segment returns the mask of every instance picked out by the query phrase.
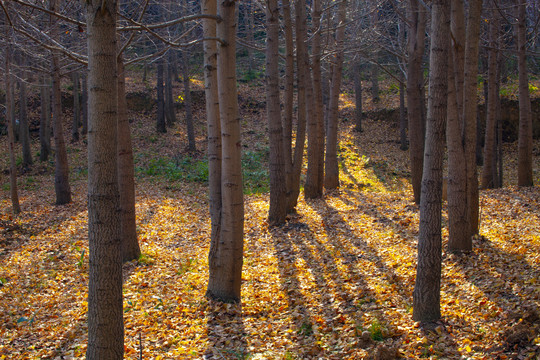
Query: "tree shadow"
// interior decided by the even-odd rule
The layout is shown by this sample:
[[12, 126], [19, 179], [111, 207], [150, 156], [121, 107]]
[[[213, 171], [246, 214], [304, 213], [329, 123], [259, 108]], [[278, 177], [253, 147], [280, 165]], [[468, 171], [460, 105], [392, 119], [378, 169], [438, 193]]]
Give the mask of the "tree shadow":
[[249, 357], [246, 338], [247, 333], [245, 329], [241, 303], [230, 304], [212, 300], [209, 300], [207, 314], [207, 335], [208, 345], [203, 355], [203, 359], [246, 359]]
[[[522, 257], [517, 254], [503, 251], [487, 238], [481, 236], [476, 242], [475, 246], [479, 253], [470, 253], [452, 257], [449, 261], [461, 270], [467, 280], [482, 292], [495, 306], [485, 302], [486, 318], [503, 318], [509, 326], [504, 333], [500, 333], [502, 342], [499, 346], [491, 347], [492, 350], [521, 351], [525, 347], [531, 345], [530, 339], [524, 340], [519, 347], [512, 348], [514, 344], [509, 344], [507, 337], [518, 324], [526, 324], [534, 334], [533, 338], [540, 334], [540, 309], [538, 305], [540, 297], [535, 279], [540, 279], [540, 269], [532, 266]], [[528, 280], [533, 280], [529, 285]]]

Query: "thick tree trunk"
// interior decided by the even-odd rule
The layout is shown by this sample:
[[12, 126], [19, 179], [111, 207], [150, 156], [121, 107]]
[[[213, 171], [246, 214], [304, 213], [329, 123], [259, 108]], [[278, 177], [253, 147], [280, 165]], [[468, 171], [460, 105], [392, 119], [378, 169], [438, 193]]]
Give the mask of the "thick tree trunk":
[[417, 0], [410, 0], [409, 21], [410, 24], [408, 42], [407, 88], [407, 108], [408, 112], [410, 157], [412, 184], [414, 196], [414, 200], [418, 205], [420, 202], [421, 187], [423, 164], [424, 142], [424, 119], [425, 117], [423, 95], [423, 79], [422, 62], [425, 46], [425, 37], [426, 15], [425, 11]]
[[[211, 223], [211, 249], [209, 255], [209, 264], [212, 265], [213, 258], [221, 240], [221, 227], [222, 207], [221, 184], [222, 152], [221, 129], [217, 80], [217, 43], [214, 41], [206, 41], [203, 43], [204, 51], [204, 67], [206, 108], [208, 139], [209, 199], [209, 207]], [[203, 36], [206, 38], [216, 38], [216, 21], [209, 19], [203, 19]], [[201, 5], [203, 14], [217, 15], [217, 4], [216, 0], [203, 0]]]
[[23, 71], [23, 79], [19, 83], [20, 94], [19, 109], [19, 136], [21, 144], [22, 150], [22, 165], [26, 168], [32, 165], [33, 163], [31, 151], [31, 143], [29, 131], [29, 126], [27, 112], [27, 102], [26, 77]]
[[118, 150], [118, 180], [120, 208], [120, 219], [121, 233], [122, 253], [123, 261], [129, 261], [138, 259], [141, 253], [137, 237], [136, 224], [135, 199], [134, 162], [130, 128], [127, 110], [127, 106], [125, 86], [125, 72], [122, 54], [117, 56], [118, 104], [117, 144]]
[[354, 130], [358, 132], [363, 132], [362, 125], [363, 118], [362, 97], [362, 82], [361, 65], [360, 61], [356, 61], [353, 67], [354, 75], [355, 106], [355, 126]]
[[279, 225], [284, 223], [287, 215], [287, 204], [285, 174], [285, 159], [283, 149], [283, 130], [281, 117], [279, 79], [279, 10], [277, 0], [268, 0], [266, 10], [266, 24], [267, 28], [266, 51], [266, 105], [268, 125], [270, 149], [269, 168], [270, 192], [270, 203], [268, 217], [268, 222], [270, 226]]
[[163, 79], [164, 73], [164, 69], [163, 58], [157, 60], [157, 123], [156, 127], [158, 133], [166, 133], [167, 131], [166, 125], [164, 95]]
[[118, 86], [117, 79], [116, 11], [117, 7], [116, 1], [90, 0], [87, 4], [89, 116], [88, 147], [88, 211], [89, 251], [88, 340], [87, 359], [122, 359], [124, 351], [123, 336], [124, 338], [122, 302], [122, 257], [120, 199], [118, 186], [117, 147]]
[[479, 229], [479, 203], [478, 180], [476, 161], [477, 123], [477, 106], [478, 102], [477, 89], [478, 61], [480, 28], [482, 4], [482, 0], [471, 0], [469, 3], [469, 10], [467, 20], [467, 25], [464, 70], [464, 82], [463, 86], [464, 92], [463, 105], [464, 139], [467, 169], [467, 210], [470, 228], [470, 237], [468, 243], [460, 250], [468, 250], [472, 249], [472, 236], [478, 233]]
[[192, 113], [192, 105], [190, 85], [189, 66], [189, 54], [188, 50], [184, 50], [182, 54], [182, 74], [184, 90], [184, 96], [185, 114], [186, 124], [188, 139], [188, 149], [191, 153], [196, 151], [196, 144], [194, 126], [194, 121]]
[[241, 142], [236, 81], [236, 44], [235, 40], [236, 32], [236, 2], [227, 0], [219, 2], [218, 13], [223, 20], [217, 25], [217, 36], [223, 41], [218, 48], [218, 84], [219, 112], [222, 136], [222, 161], [221, 186], [222, 204], [220, 232], [219, 242], [212, 242], [209, 257], [209, 282], [207, 292], [209, 297], [228, 302], [235, 302], [240, 301], [241, 289], [241, 278], [243, 259], [243, 235], [244, 213], [241, 161]]
[[47, 161], [49, 157], [51, 150], [50, 135], [51, 137], [51, 111], [50, 84], [46, 77], [43, 77], [41, 86], [40, 95], [41, 103], [40, 126], [39, 132], [40, 142], [40, 161]]
[[[304, 194], [307, 199], [317, 198], [322, 196], [322, 192], [324, 168], [324, 151], [323, 116], [324, 116], [323, 107], [321, 68], [321, 37], [319, 29], [320, 24], [321, 8], [320, 0], [314, 0], [312, 6], [312, 25], [314, 32], [312, 39], [312, 75], [308, 81], [311, 86], [307, 88], [307, 96], [311, 98], [311, 102], [308, 101], [307, 128], [308, 132], [308, 166], [304, 190]], [[299, 2], [296, 6], [302, 6]], [[306, 64], [308, 70], [310, 64]]]
[[71, 136], [72, 134], [72, 141], [75, 142], [79, 140], [79, 127], [81, 123], [80, 116], [80, 106], [79, 83], [79, 72], [74, 72], [72, 76], [73, 90], [73, 99], [74, 103], [73, 106], [73, 114], [72, 131]]
[[420, 223], [418, 247], [418, 259], [416, 279], [413, 295], [413, 319], [422, 322], [432, 322], [440, 319], [440, 290], [442, 254], [441, 237], [442, 179], [444, 146], [445, 123], [447, 108], [447, 87], [449, 35], [449, 0], [433, 0], [432, 5], [432, 20], [430, 62], [431, 68], [429, 80], [429, 94], [427, 116], [426, 143], [422, 184], [422, 191], [420, 207]]
[[518, 72], [519, 76], [519, 129], [518, 152], [518, 186], [533, 186], [532, 155], [532, 120], [527, 67], [526, 56], [526, 48], [527, 44], [526, 33], [526, 2], [522, 2], [518, 5], [517, 42]]
[[[297, 96], [297, 124], [296, 139], [293, 157], [291, 188], [289, 196], [288, 212], [293, 212], [296, 206], [300, 192], [300, 180], [304, 154], [307, 122], [306, 118], [309, 110], [307, 105], [311, 100], [306, 88], [308, 83], [308, 75], [309, 69], [305, 66], [309, 64], [306, 41], [307, 37], [307, 29], [305, 11], [305, 0], [300, 0], [295, 4], [296, 45], [297, 49], [296, 54], [297, 86], [298, 91]], [[289, 52], [293, 53], [292, 47]], [[290, 26], [292, 32], [292, 23]], [[289, 44], [293, 41], [289, 40]]]
[[342, 72], [344, 55], [345, 25], [347, 20], [346, 18], [347, 2], [345, 0], [340, 3], [338, 11], [338, 21], [336, 33], [336, 55], [334, 59], [332, 73], [332, 80], [328, 115], [327, 134], [325, 165], [325, 174], [324, 185], [326, 189], [335, 189], [339, 187], [339, 168], [337, 154], [338, 146], [339, 116], [339, 97], [341, 89]]
[[[12, 110], [13, 102], [12, 82], [10, 65], [11, 57], [11, 28], [6, 25], [6, 31], [5, 64], [5, 71], [4, 75], [6, 91], [6, 122], [8, 133], [10, 168], [10, 193], [13, 213], [18, 215], [21, 211], [18, 194], [17, 183], [17, 170], [15, 156], [15, 138], [13, 128], [13, 112]], [[9, 3], [6, 4], [6, 12], [9, 5]]]

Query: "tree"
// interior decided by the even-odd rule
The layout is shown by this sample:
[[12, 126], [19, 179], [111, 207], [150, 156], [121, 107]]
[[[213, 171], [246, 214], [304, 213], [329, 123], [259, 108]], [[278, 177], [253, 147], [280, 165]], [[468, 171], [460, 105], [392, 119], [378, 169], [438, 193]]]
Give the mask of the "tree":
[[270, 149], [269, 167], [270, 189], [270, 204], [268, 218], [268, 222], [271, 226], [284, 223], [287, 212], [287, 204], [285, 174], [285, 163], [283, 139], [283, 132], [280, 103], [279, 74], [279, 9], [277, 0], [268, 0], [266, 8], [267, 39], [266, 44], [266, 104]]
[[87, 2], [88, 78], [88, 127], [88, 206], [89, 260], [88, 325], [88, 340], [87, 359], [122, 359], [124, 351], [123, 339], [122, 282], [122, 254], [120, 225], [120, 197], [118, 188], [117, 147], [117, 119], [118, 111], [116, 21], [117, 2], [113, 0], [92, 0]]
[[418, 247], [418, 259], [416, 279], [413, 297], [413, 319], [422, 322], [430, 322], [440, 319], [440, 287], [442, 254], [441, 235], [442, 179], [446, 110], [447, 104], [447, 90], [449, 34], [450, 24], [449, 18], [450, 8], [449, 0], [433, 0], [432, 5], [432, 14], [430, 60], [429, 91], [427, 114], [426, 140], [420, 209], [420, 223]]
[[[241, 143], [236, 82], [236, 45], [236, 1], [230, 0], [220, 1], [217, 12], [222, 20], [217, 26], [217, 36], [220, 40], [217, 55], [217, 78], [219, 113], [221, 132], [221, 201], [217, 202], [221, 205], [217, 237], [212, 238], [209, 255], [209, 279], [207, 291], [207, 296], [227, 302], [236, 302], [240, 300], [242, 266], [243, 262], [243, 235], [244, 213], [241, 162]], [[206, 6], [209, 10], [214, 7], [211, 0], [207, 0]], [[206, 53], [205, 58], [214, 55]]]
[[407, 86], [407, 103], [409, 136], [410, 156], [412, 184], [415, 203], [420, 204], [421, 185], [423, 164], [424, 142], [424, 125], [425, 121], [424, 102], [422, 60], [425, 47], [425, 39], [426, 13], [422, 6], [418, 0], [410, 0], [410, 9], [408, 9], [408, 20], [409, 24], [408, 45]]
[[464, 5], [462, 0], [452, 0], [452, 21], [453, 59], [452, 63], [453, 73], [450, 77], [449, 82], [453, 82], [456, 97], [449, 100], [448, 109], [449, 113], [448, 118], [447, 140], [448, 146], [448, 193], [449, 235], [448, 250], [455, 252], [468, 251], [472, 249], [472, 236], [478, 232], [478, 186], [476, 161], [477, 99], [478, 52], [479, 46], [480, 20], [482, 0], [470, 1], [469, 11], [467, 17], [467, 32], [464, 23]]
[[129, 122], [127, 111], [127, 106], [125, 86], [125, 76], [124, 61], [121, 53], [117, 55], [118, 106], [117, 125], [118, 169], [118, 181], [120, 208], [120, 221], [121, 231], [122, 253], [123, 261], [135, 260], [139, 258], [141, 253], [137, 237], [136, 224], [135, 199], [135, 190], [134, 171], [133, 152]]
[[[11, 84], [12, 81], [11, 76], [11, 45], [10, 41], [11, 35], [10, 22], [6, 15], [5, 24], [7, 45], [5, 55], [5, 70], [4, 75], [6, 90], [6, 120], [8, 132], [8, 138], [9, 150], [8, 148], [10, 163], [10, 191], [13, 213], [17, 214], [21, 212], [19, 201], [17, 185], [17, 170], [16, 166], [14, 145], [15, 139], [13, 128], [13, 113], [12, 108], [13, 104], [12, 99], [13, 96]], [[6, 4], [6, 14], [8, 13], [8, 8], [9, 4]]]
[[519, 83], [518, 87], [519, 95], [519, 129], [518, 152], [518, 186], [533, 186], [532, 155], [532, 124], [531, 105], [529, 93], [529, 87], [527, 71], [526, 52], [527, 41], [526, 36], [526, 1], [520, 1], [517, 7], [517, 15], [518, 21], [516, 26], [517, 48]]
[[[55, 148], [55, 182], [56, 204], [61, 205], [71, 202], [71, 191], [69, 181], [69, 169], [62, 122], [62, 112], [60, 79], [60, 65], [58, 55], [53, 51], [51, 51], [52, 73], [53, 101], [53, 128]], [[52, 27], [51, 38], [58, 38], [59, 28], [55, 23], [55, 19], [51, 14], [50, 21]], [[50, 0], [50, 9], [53, 13], [56, 12], [58, 5], [57, 0]]]
[[497, 133], [498, 117], [497, 108], [500, 101], [498, 90], [498, 75], [499, 71], [498, 52], [498, 43], [499, 29], [498, 13], [496, 9], [493, 9], [489, 21], [489, 43], [488, 56], [487, 103], [484, 154], [484, 165], [482, 175], [481, 187], [484, 189], [498, 187], [497, 160]]
[[167, 133], [166, 120], [165, 108], [164, 89], [163, 83], [164, 75], [164, 61], [162, 57], [157, 60], [157, 120], [156, 127], [158, 133]]
[[51, 129], [50, 126], [51, 115], [50, 86], [49, 82], [46, 77], [43, 77], [41, 86], [40, 99], [41, 106], [40, 121], [39, 135], [40, 139], [40, 161], [44, 161], [48, 160], [49, 155], [51, 151], [50, 140]]
[[338, 17], [336, 35], [336, 53], [333, 64], [332, 73], [332, 80], [330, 94], [330, 100], [327, 121], [327, 135], [325, 165], [325, 173], [324, 186], [328, 189], [336, 189], [339, 185], [339, 170], [337, 154], [338, 142], [338, 127], [339, 123], [338, 119], [339, 101], [344, 54], [344, 48], [347, 1], [342, 1], [339, 6], [338, 13]]
[[[27, 113], [27, 97], [26, 84], [27, 80], [26, 75], [26, 71], [22, 70], [21, 79], [19, 82], [19, 93], [20, 97], [19, 108], [19, 138], [21, 143], [23, 159], [22, 163], [24, 167], [29, 167], [33, 162], [31, 152], [31, 142], [30, 138], [28, 118]], [[26, 59], [24, 56], [22, 60], [23, 63]]]
[[73, 93], [73, 111], [72, 136], [72, 141], [77, 142], [79, 139], [79, 127], [81, 123], [80, 114], [80, 96], [79, 92], [80, 80], [79, 74], [76, 70], [72, 75]]
[[[321, 68], [321, 35], [319, 30], [320, 26], [321, 12], [321, 0], [314, 0], [312, 6], [312, 26], [313, 30], [312, 41], [312, 62], [310, 67], [309, 59], [306, 55], [306, 61], [305, 65], [308, 73], [307, 80], [308, 87], [306, 88], [307, 104], [308, 157], [308, 166], [304, 190], [304, 194], [307, 199], [322, 197], [323, 178], [324, 170], [324, 146], [323, 119], [324, 115], [323, 106], [322, 81]], [[302, 7], [303, 2], [298, 2], [296, 7]], [[300, 40], [306, 42], [307, 36]]]

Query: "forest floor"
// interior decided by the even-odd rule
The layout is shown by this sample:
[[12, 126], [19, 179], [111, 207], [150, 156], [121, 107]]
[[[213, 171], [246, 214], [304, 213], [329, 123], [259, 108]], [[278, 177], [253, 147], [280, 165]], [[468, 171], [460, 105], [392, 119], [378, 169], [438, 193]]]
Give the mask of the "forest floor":
[[[265, 167], [268, 150], [262, 86], [240, 85], [246, 191], [245, 202], [245, 237], [242, 296], [241, 304], [223, 304], [205, 299], [210, 228], [204, 154], [205, 124], [201, 103], [195, 108], [199, 153], [187, 153], [182, 109], [177, 110], [179, 121], [164, 135], [155, 134], [154, 112], [130, 112], [135, 152], [138, 233], [143, 257], [124, 266], [125, 359], [146, 359], [392, 359], [396, 358], [471, 359], [536, 359], [540, 357], [540, 187], [516, 188], [517, 143], [505, 144], [505, 188], [480, 192], [481, 228], [472, 252], [458, 257], [443, 251], [441, 302], [442, 320], [430, 331], [412, 320], [412, 292], [414, 288], [419, 209], [412, 200], [407, 152], [399, 150], [397, 123], [365, 119], [363, 133], [354, 132], [352, 92], [345, 92], [342, 98], [341, 121], [341, 181], [339, 191], [327, 192], [322, 199], [307, 201], [301, 198], [295, 213], [284, 227], [268, 228], [265, 221], [268, 208], [268, 184]], [[88, 263], [86, 191], [86, 151], [84, 139], [68, 145], [73, 203], [55, 207], [53, 162], [38, 163], [18, 176], [22, 213], [16, 216], [10, 212], [7, 154], [2, 156], [0, 219], [0, 359], [81, 359], [86, 354], [86, 329]], [[540, 183], [540, 142], [535, 141], [535, 184]], [[394, 106], [395, 94], [387, 94], [377, 107]], [[447, 213], [443, 215], [443, 250], [447, 241]], [[69, 138], [70, 111], [66, 111], [66, 138]], [[4, 136], [0, 148], [8, 149]], [[38, 140], [34, 138], [35, 154], [38, 150]], [[132, 81], [132, 90], [142, 85]], [[367, 99], [366, 109], [375, 108]]]

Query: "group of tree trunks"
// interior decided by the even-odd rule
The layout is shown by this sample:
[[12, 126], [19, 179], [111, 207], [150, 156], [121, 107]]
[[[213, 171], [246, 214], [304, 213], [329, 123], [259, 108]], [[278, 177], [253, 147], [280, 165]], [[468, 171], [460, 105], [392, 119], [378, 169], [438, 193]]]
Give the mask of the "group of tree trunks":
[[[445, 136], [448, 150], [448, 175], [449, 251], [460, 253], [472, 250], [472, 238], [479, 232], [476, 152], [477, 132], [477, 81], [482, 0], [470, 0], [467, 9], [463, 0], [435, 0], [430, 3], [431, 15], [430, 69], [427, 112], [425, 108], [423, 61], [428, 10], [421, 0], [409, 0], [406, 14], [408, 49], [406, 85], [410, 161], [414, 201], [420, 205], [420, 221], [417, 275], [413, 298], [413, 319], [424, 322], [439, 320], [440, 316], [442, 174]], [[73, 73], [74, 111], [72, 141], [79, 141], [79, 126], [83, 126], [82, 134], [88, 136], [88, 220], [90, 253], [88, 309], [88, 359], [119, 359], [123, 358], [122, 262], [139, 258], [140, 254], [136, 231], [133, 155], [127, 112], [123, 50], [128, 44], [119, 45], [117, 35], [117, 0], [87, 0], [88, 76], [82, 79], [83, 120], [80, 116], [78, 71]], [[270, 226], [284, 224], [288, 213], [294, 211], [300, 192], [300, 176], [307, 134], [307, 173], [303, 194], [309, 199], [323, 196], [323, 187], [329, 190], [339, 187], [339, 171], [337, 154], [339, 134], [339, 99], [344, 56], [348, 0], [338, 4], [331, 35], [334, 40], [330, 74], [323, 75], [321, 21], [323, 9], [321, 0], [314, 0], [308, 17], [306, 0], [294, 1], [294, 19], [290, 0], [267, 0], [266, 5], [266, 102], [270, 149], [270, 202], [268, 221]], [[236, 80], [237, 0], [204, 0], [201, 4], [202, 14], [211, 15], [203, 19], [204, 70], [207, 120], [211, 235], [207, 296], [227, 302], [240, 300], [243, 247], [244, 208], [241, 163], [241, 138]], [[71, 202], [68, 162], [62, 124], [59, 53], [51, 50], [52, 80], [52, 103], [47, 78], [42, 79], [42, 114], [40, 130], [41, 147], [40, 160], [45, 161], [51, 152], [50, 137], [52, 124], [54, 139], [56, 204], [61, 205]], [[482, 188], [502, 186], [501, 127], [497, 114], [500, 106], [498, 85], [500, 56], [497, 43], [501, 26], [498, 11], [492, 9], [489, 27], [487, 114]], [[520, 104], [518, 185], [532, 186], [532, 125], [526, 62], [525, 2], [517, 6], [516, 32]], [[26, 108], [26, 86], [23, 80], [19, 86], [21, 99], [18, 130], [15, 135], [13, 80], [9, 44], [5, 52], [6, 115], [10, 150], [11, 194], [14, 212], [19, 213], [14, 145], [17, 134], [22, 146], [24, 167], [32, 164]], [[164, 132], [175, 120], [172, 86], [177, 52], [164, 50], [157, 60], [157, 132]], [[196, 151], [191, 109], [188, 52], [181, 55], [189, 151]], [[283, 109], [280, 98], [280, 33], [284, 36], [285, 54]], [[54, 22], [59, 0], [50, 0], [50, 37], [58, 38], [60, 29]], [[358, 61], [355, 66], [355, 89], [361, 106], [361, 82]], [[377, 66], [372, 66], [374, 102], [378, 99]], [[407, 148], [405, 127], [402, 123], [400, 131], [402, 150]], [[356, 129], [362, 131], [361, 110], [357, 112]], [[373, 27], [378, 25], [375, 11], [370, 20]], [[331, 80], [325, 97], [325, 76]], [[403, 97], [405, 81], [402, 76], [400, 93]], [[6, 27], [6, 39], [10, 40], [11, 28]], [[253, 14], [247, 14], [249, 26], [253, 23]], [[405, 30], [401, 30], [400, 41], [404, 42]], [[401, 97], [402, 117], [405, 100]], [[10, 11], [6, 2], [4, 12]]]

